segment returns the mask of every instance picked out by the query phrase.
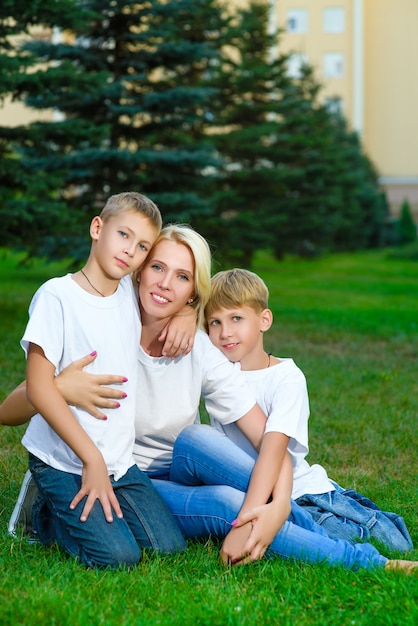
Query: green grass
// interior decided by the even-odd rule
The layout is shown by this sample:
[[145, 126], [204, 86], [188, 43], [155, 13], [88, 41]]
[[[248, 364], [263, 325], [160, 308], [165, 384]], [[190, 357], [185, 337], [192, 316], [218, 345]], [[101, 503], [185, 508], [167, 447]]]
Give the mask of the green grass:
[[[275, 325], [266, 337], [266, 347], [281, 356], [292, 356], [307, 376], [311, 405], [309, 461], [323, 463], [331, 477], [366, 494], [386, 509], [403, 514], [414, 541], [418, 546], [417, 482], [418, 350], [418, 264], [380, 251], [335, 256], [309, 261], [290, 259], [278, 264], [267, 254], [258, 255], [254, 268], [269, 284]], [[205, 625], [278, 624], [283, 625], [332, 625], [415, 626], [418, 622], [418, 576], [395, 572], [375, 571], [352, 572], [328, 567], [281, 561], [260, 562], [240, 569], [226, 569], [218, 564], [216, 543], [191, 543], [183, 555], [165, 558], [147, 553], [135, 571], [87, 571], [53, 548], [34, 547], [8, 537], [6, 528], [26, 466], [26, 457], [20, 441], [24, 428], [0, 428], [0, 593], [0, 624], [36, 625]], [[1, 321], [0, 362], [0, 400], [24, 377], [24, 358], [19, 343], [26, 321], [28, 303], [36, 287], [49, 277], [67, 271], [63, 265], [48, 266], [36, 261], [30, 268], [18, 267], [16, 256], [5, 252], [0, 257], [0, 299]], [[417, 548], [407, 558], [418, 560]]]

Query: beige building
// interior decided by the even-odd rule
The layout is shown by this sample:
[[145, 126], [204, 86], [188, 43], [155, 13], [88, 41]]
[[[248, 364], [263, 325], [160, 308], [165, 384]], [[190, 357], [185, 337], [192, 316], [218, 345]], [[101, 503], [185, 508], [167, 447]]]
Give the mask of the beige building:
[[418, 0], [271, 0], [271, 27], [283, 29], [280, 39], [280, 51], [292, 53], [289, 70], [296, 75], [301, 62], [305, 60], [315, 68], [317, 77], [324, 86], [322, 96], [332, 106], [341, 108], [351, 127], [358, 131], [365, 151], [376, 167], [392, 208], [396, 213], [403, 199], [408, 199], [418, 220]]

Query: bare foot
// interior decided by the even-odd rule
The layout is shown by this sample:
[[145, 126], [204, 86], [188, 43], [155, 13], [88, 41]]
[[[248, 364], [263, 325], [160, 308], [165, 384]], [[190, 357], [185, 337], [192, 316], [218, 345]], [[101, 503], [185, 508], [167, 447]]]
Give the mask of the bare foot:
[[388, 560], [385, 565], [385, 569], [390, 569], [388, 570], [395, 569], [402, 570], [408, 573], [413, 571], [418, 568], [418, 561], [396, 560]]

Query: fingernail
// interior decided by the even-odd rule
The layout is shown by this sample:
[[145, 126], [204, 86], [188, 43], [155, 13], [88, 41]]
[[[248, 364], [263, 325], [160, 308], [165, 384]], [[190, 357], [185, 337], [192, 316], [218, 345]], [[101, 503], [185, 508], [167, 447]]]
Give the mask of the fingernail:
[[122, 397], [125, 398], [127, 397], [127, 394], [124, 392]]
[[123, 382], [128, 382], [128, 380], [125, 376], [123, 379]]
[[236, 519], [232, 521], [231, 524], [232, 526], [236, 526], [238, 522]]
[[116, 404], [116, 408], [119, 408], [120, 407], [120, 403], [118, 401]]
[[97, 355], [97, 351], [94, 351], [90, 353], [90, 356], [96, 356]]
[[103, 416], [102, 418], [104, 422], [105, 421], [108, 419], [107, 416]]

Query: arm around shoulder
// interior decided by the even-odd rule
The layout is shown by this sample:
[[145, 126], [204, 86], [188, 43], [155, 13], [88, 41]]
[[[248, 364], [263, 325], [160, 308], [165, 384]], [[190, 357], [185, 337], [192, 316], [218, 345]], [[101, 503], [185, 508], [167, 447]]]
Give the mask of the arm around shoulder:
[[0, 406], [0, 425], [11, 426], [17, 426], [27, 423], [36, 412], [36, 410], [27, 398], [26, 389], [26, 381], [24, 381], [14, 389], [5, 399]]

